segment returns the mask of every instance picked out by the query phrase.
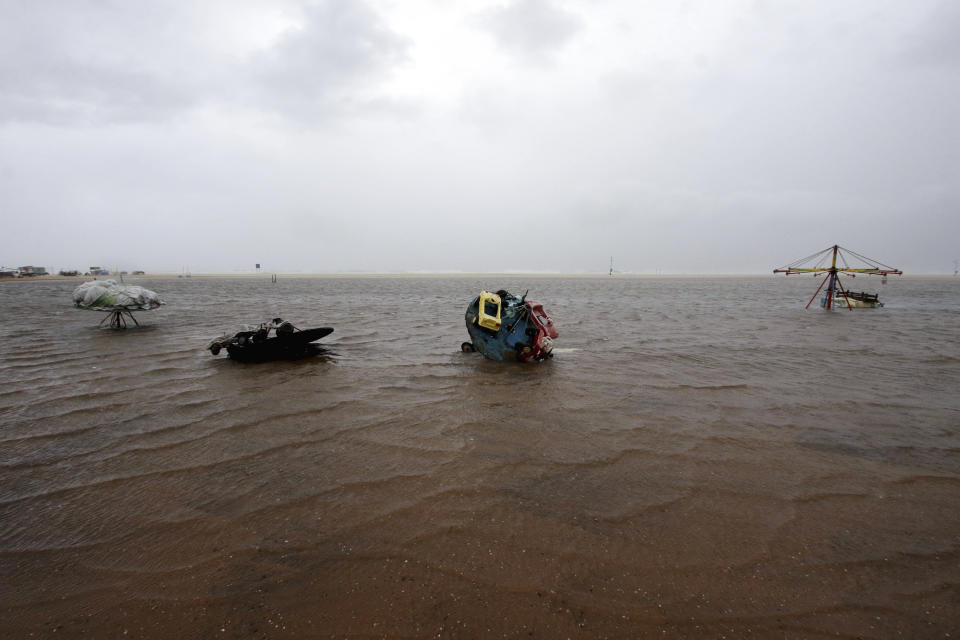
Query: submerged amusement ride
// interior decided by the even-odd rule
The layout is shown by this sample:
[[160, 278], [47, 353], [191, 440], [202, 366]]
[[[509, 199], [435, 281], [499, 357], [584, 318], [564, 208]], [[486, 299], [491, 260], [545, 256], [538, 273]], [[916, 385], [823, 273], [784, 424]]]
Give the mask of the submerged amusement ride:
[[503, 289], [496, 292], [484, 291], [470, 303], [465, 314], [465, 324], [472, 342], [465, 342], [460, 346], [463, 352], [478, 352], [489, 359], [501, 361], [541, 361], [553, 356], [554, 341], [558, 335], [552, 320], [539, 302], [527, 301], [526, 294], [517, 297]]
[[852, 278], [858, 275], [880, 275], [884, 284], [888, 275], [902, 275], [902, 271], [861, 255], [837, 245], [833, 246], [783, 267], [773, 270], [774, 274], [783, 273], [787, 275], [802, 274], [825, 275], [819, 286], [805, 308], [809, 307], [826, 284], [826, 289], [821, 297], [821, 307], [828, 310], [835, 308], [875, 308], [885, 306], [879, 299], [879, 294], [871, 294], [863, 291], [855, 292], [844, 287], [839, 276], [844, 275]]
[[77, 286], [73, 293], [74, 305], [78, 308], [108, 313], [99, 324], [109, 321], [109, 327], [116, 329], [127, 329], [126, 317], [139, 327], [139, 324], [131, 311], [140, 311], [153, 310], [164, 304], [157, 293], [139, 286], [121, 284], [111, 279], [89, 281]]

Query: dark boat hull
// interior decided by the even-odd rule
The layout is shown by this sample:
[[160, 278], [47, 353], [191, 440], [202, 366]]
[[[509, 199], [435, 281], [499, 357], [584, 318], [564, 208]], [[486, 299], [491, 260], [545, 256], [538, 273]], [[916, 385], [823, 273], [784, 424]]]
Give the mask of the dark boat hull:
[[226, 349], [230, 358], [240, 361], [251, 362], [285, 359], [295, 359], [305, 357], [319, 352], [320, 346], [312, 343], [334, 332], [332, 327], [323, 327], [303, 330], [268, 338], [264, 340], [249, 339], [241, 341], [234, 341], [226, 345]]

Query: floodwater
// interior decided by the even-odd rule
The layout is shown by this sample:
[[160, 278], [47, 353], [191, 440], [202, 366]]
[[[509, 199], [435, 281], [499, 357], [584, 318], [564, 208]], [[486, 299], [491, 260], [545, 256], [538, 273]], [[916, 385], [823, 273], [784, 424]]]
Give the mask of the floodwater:
[[[960, 278], [892, 278], [885, 287], [864, 277], [845, 284], [880, 291], [886, 309], [826, 312], [803, 308], [818, 283], [810, 277], [562, 278], [532, 277], [354, 278], [140, 279], [169, 303], [159, 310], [137, 314], [143, 326], [120, 332], [97, 326], [101, 315], [72, 308], [70, 294], [77, 282], [0, 283], [0, 636], [113, 638], [498, 637], [520, 638], [767, 637], [944, 638], [960, 630]], [[555, 359], [539, 364], [497, 363], [461, 351], [464, 309], [481, 288], [510, 290], [544, 302], [560, 331]], [[241, 364], [203, 350], [208, 341], [234, 327], [280, 316], [301, 327], [334, 326], [322, 355], [291, 362]]]

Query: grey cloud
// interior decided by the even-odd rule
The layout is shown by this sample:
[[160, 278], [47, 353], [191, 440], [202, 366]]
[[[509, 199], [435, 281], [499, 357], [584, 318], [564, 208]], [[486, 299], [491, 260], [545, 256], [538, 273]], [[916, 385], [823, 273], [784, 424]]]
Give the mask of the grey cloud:
[[403, 61], [406, 43], [382, 24], [377, 14], [360, 2], [329, 0], [302, 7], [302, 26], [283, 35], [271, 48], [238, 60], [209, 46], [209, 34], [204, 31], [213, 16], [173, 6], [92, 2], [44, 3], [20, 3], [0, 20], [0, 121], [40, 122], [66, 126], [71, 123], [154, 122], [168, 120], [192, 108], [208, 105], [254, 110], [266, 109], [302, 120], [320, 119], [332, 112], [400, 109], [404, 106], [390, 104], [376, 91], [376, 83], [387, 76], [392, 66]]
[[304, 26], [286, 34], [273, 48], [248, 63], [255, 79], [253, 100], [279, 111], [311, 119], [328, 112], [389, 109], [390, 105], [375, 90], [376, 81], [387, 77], [391, 68], [405, 60], [408, 43], [382, 24], [378, 16], [362, 3], [339, 0], [333, 0], [304, 9]]
[[949, 68], [955, 69], [960, 66], [960, 4], [952, 1], [944, 1], [931, 12], [905, 40], [902, 58], [907, 63], [922, 66]]
[[[482, 264], [498, 269], [605, 270], [611, 254], [623, 271], [766, 271], [784, 261], [838, 241], [914, 272], [950, 268], [960, 230], [957, 183], [960, 94], [952, 75], [950, 6], [931, 2], [770, 3], [767, 13], [750, 11], [751, 2], [691, 3], [696, 16], [672, 3], [589, 2], [578, 6], [576, 18], [559, 10], [574, 3], [512, 2], [485, 14], [486, 26], [525, 67], [488, 55], [473, 10], [452, 8], [444, 20], [417, 22], [435, 2], [355, 4], [331, 0], [307, 7], [293, 0], [228, 0], [201, 4], [76, 2], [16, 3], [0, 23], [0, 208], [7, 216], [0, 244], [2, 263], [77, 266], [137, 259], [132, 268], [231, 270], [259, 261], [290, 270], [476, 270], [480, 262], [462, 243], [482, 226], [518, 240], [484, 250]], [[467, 69], [451, 85], [428, 57], [448, 52], [452, 68]], [[421, 117], [398, 120], [394, 95], [411, 95]], [[579, 41], [584, 33], [608, 35], [604, 41]], [[543, 12], [562, 16], [553, 28]]]
[[118, 10], [115, 5], [93, 2], [76, 2], [51, 4], [22, 2], [6, 11], [0, 25], [0, 121], [31, 121], [57, 124], [158, 119], [190, 105], [196, 100], [188, 74], [182, 73], [168, 60], [159, 62], [161, 53], [176, 61], [173, 35], [164, 36], [163, 21], [173, 19], [156, 10]]
[[484, 12], [479, 19], [480, 24], [491, 33], [499, 44], [507, 51], [534, 60], [542, 61], [569, 42], [582, 28], [582, 21], [576, 16], [555, 6], [547, 0], [516, 0], [510, 4]]
[[67, 60], [48, 70], [23, 78], [6, 70], [0, 73], [0, 120], [45, 122], [55, 124], [139, 121], [162, 118], [192, 105], [196, 100], [185, 87], [175, 85], [147, 74], [108, 68], [84, 66]]

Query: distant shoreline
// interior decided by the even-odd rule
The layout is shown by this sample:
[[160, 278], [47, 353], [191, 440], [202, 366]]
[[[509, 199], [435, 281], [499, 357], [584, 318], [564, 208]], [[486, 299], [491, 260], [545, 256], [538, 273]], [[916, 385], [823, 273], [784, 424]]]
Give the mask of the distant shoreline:
[[[493, 277], [508, 278], [547, 279], [638, 279], [731, 278], [760, 278], [781, 277], [781, 275], [756, 273], [744, 274], [616, 274], [612, 276], [604, 273], [584, 274], [504, 272], [506, 273], [275, 273], [195, 273], [188, 276], [179, 274], [163, 273], [148, 273], [134, 276], [129, 274], [124, 276], [125, 281], [134, 281], [146, 279], [180, 279], [203, 278], [230, 279], [269, 279], [273, 277], [288, 279], [302, 278], [325, 279], [374, 279], [393, 278], [397, 279], [448, 278], [488, 278]], [[65, 281], [85, 282], [94, 279], [110, 279], [119, 280], [121, 276], [75, 276], [45, 275], [14, 278], [0, 278], [0, 283], [14, 282], [21, 283], [32, 282]], [[960, 281], [960, 277], [950, 274], [906, 274], [902, 276], [891, 276], [891, 278], [935, 278], [939, 279], [956, 278]]]

